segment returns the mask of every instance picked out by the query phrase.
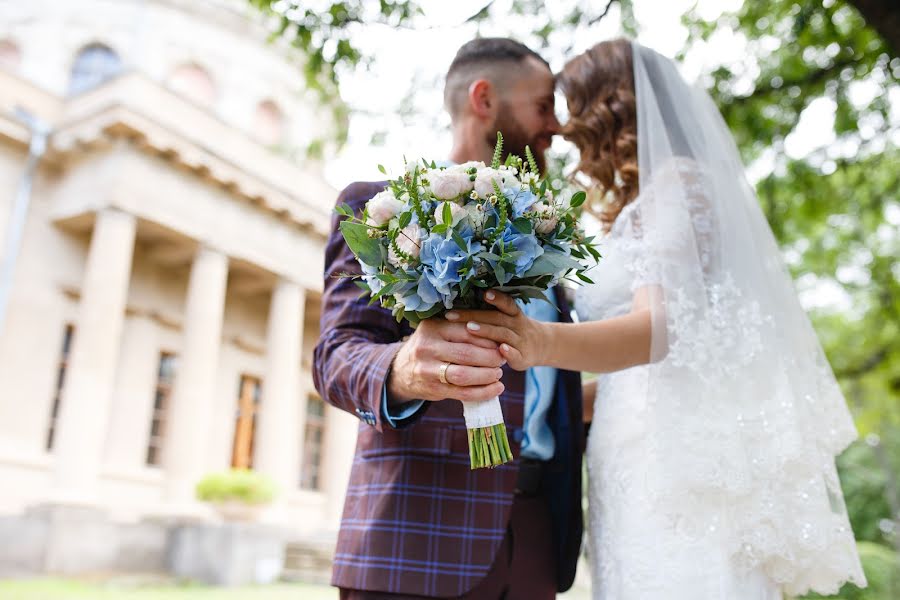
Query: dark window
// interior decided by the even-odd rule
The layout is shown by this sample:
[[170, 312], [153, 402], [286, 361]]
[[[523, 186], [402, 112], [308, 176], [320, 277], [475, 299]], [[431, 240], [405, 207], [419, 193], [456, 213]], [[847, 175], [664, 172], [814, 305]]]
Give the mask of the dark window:
[[306, 420], [300, 486], [305, 489], [318, 490], [321, 485], [321, 477], [322, 455], [325, 429], [324, 402], [317, 396], [309, 396], [307, 403]]
[[159, 465], [162, 459], [162, 450], [168, 410], [169, 410], [175, 375], [177, 368], [177, 355], [163, 351], [160, 355], [149, 438], [146, 457], [146, 464], [155, 466]]
[[69, 87], [69, 94], [74, 95], [91, 89], [118, 75], [122, 69], [121, 61], [118, 55], [109, 47], [99, 44], [92, 44], [80, 50], [73, 64]]

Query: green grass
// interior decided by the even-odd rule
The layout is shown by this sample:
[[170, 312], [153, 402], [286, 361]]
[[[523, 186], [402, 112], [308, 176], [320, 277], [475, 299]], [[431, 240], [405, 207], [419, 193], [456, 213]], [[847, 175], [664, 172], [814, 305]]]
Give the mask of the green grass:
[[4, 600], [116, 600], [120, 599], [151, 600], [337, 600], [337, 590], [327, 586], [293, 583], [227, 588], [210, 587], [197, 584], [158, 583], [154, 584], [114, 580], [106, 582], [94, 582], [63, 579], [0, 580], [0, 597]]
[[[104, 581], [94, 581], [44, 578], [38, 579], [0, 581], [0, 599], [5, 600], [116, 600], [120, 599], [135, 600], [338, 600], [337, 590], [328, 586], [297, 583], [286, 583], [263, 586], [247, 586], [231, 588], [221, 588], [189, 583], [155, 582], [120, 578]], [[590, 595], [584, 590], [574, 590], [559, 596], [560, 600], [586, 600]]]

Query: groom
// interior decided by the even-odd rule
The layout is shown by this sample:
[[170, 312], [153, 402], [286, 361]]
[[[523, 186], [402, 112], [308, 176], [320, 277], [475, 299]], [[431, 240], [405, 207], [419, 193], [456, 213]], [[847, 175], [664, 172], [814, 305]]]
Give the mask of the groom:
[[[360, 270], [339, 231], [336, 216], [326, 251], [321, 334], [314, 353], [314, 383], [325, 401], [358, 416], [361, 422], [334, 562], [332, 584], [340, 588], [343, 600], [437, 598], [549, 600], [572, 585], [582, 534], [581, 489], [582, 422], [580, 375], [541, 367], [524, 373], [510, 370], [493, 344], [470, 335], [463, 324], [434, 317], [413, 330], [378, 305], [369, 306], [351, 280], [332, 275]], [[445, 104], [453, 122], [452, 162], [490, 161], [497, 130], [502, 131], [507, 151], [523, 156], [527, 144], [541, 163], [559, 124], [554, 113], [554, 79], [548, 64], [532, 50], [510, 39], [475, 39], [460, 48], [446, 76]], [[467, 437], [461, 401], [484, 400], [499, 394], [515, 461], [493, 469], [470, 470]], [[383, 183], [351, 183], [337, 199], [360, 213], [366, 201], [385, 187]], [[566, 300], [561, 293], [554, 295], [559, 311], [541, 301], [527, 305], [530, 315], [547, 320], [568, 319]]]

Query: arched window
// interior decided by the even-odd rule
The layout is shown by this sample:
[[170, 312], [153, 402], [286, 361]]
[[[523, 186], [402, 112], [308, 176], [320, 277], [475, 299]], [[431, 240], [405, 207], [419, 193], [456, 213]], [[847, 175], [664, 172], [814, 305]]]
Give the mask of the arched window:
[[209, 105], [213, 103], [216, 97], [216, 88], [211, 76], [203, 67], [195, 64], [183, 64], [175, 68], [169, 76], [168, 85], [176, 92], [202, 105]]
[[270, 100], [261, 101], [257, 106], [254, 121], [253, 132], [263, 144], [270, 146], [278, 145], [283, 141], [284, 133], [284, 117], [282, 111], [274, 101]]
[[122, 69], [122, 64], [118, 55], [110, 48], [101, 44], [92, 44], [85, 47], [78, 53], [72, 68], [69, 89], [69, 93], [74, 95], [91, 89], [118, 75]]
[[0, 40], [0, 68], [10, 71], [17, 71], [21, 60], [21, 54], [18, 46], [13, 42], [9, 40]]

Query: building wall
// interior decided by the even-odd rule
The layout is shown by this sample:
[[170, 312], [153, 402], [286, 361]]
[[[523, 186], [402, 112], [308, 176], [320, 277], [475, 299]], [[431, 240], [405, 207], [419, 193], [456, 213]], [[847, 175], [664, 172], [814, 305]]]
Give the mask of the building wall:
[[241, 1], [179, 0], [80, 0], [61, 2], [54, 0], [30, 0], [26, 2], [8, 2], [1, 8], [4, 26], [2, 37], [16, 43], [21, 49], [20, 74], [42, 88], [59, 96], [67, 95], [73, 61], [81, 48], [93, 43], [103, 43], [118, 52], [126, 70], [137, 70], [163, 85], [169, 85], [172, 72], [181, 65], [197, 64], [209, 73], [216, 91], [215, 98], [207, 107], [220, 118], [240, 130], [251, 131], [254, 127], [254, 116], [260, 101], [273, 100], [288, 116], [287, 146], [302, 148], [315, 139], [328, 139], [331, 133], [328, 108], [316, 106], [313, 93], [305, 89], [298, 56], [286, 57], [265, 42], [266, 33], [246, 3]]
[[[229, 272], [210, 423], [196, 423], [197, 432], [209, 433], [203, 463], [209, 472], [224, 469], [230, 465], [240, 377], [243, 373], [264, 379], [267, 369], [267, 331], [271, 293], [279, 278], [297, 282], [305, 293], [297, 407], [303, 407], [312, 391], [311, 355], [317, 337], [321, 265], [329, 212], [337, 194], [322, 182], [315, 164], [284, 161], [284, 150], [330, 134], [326, 108], [318, 107], [299, 85], [297, 64], [267, 44], [261, 28], [240, 11], [246, 3], [205, 0], [81, 0], [70, 2], [38, 1], [0, 4], [0, 38], [18, 45], [21, 58], [0, 94], [0, 242], [26, 163], [27, 138], [17, 137], [10, 109], [17, 103], [55, 124], [59, 131], [36, 175], [7, 317], [0, 338], [0, 514], [14, 514], [55, 499], [54, 454], [45, 448], [66, 324], [77, 324], [95, 215], [110, 206], [136, 216], [137, 232], [103, 445], [102, 469], [94, 491], [97, 505], [116, 521], [136, 521], [168, 512], [165, 495], [166, 467], [145, 464], [160, 352], [183, 353], [184, 315], [192, 260], [199, 246], [209, 244], [229, 256]], [[120, 55], [126, 68], [152, 81], [152, 85], [141, 84], [172, 122], [161, 124], [147, 118], [149, 130], [122, 135], [114, 114], [102, 122], [113, 124], [83, 143], [56, 147], [73, 117], [70, 107], [85, 97], [69, 98], [68, 85], [73, 60], [82, 46], [98, 42], [108, 45]], [[277, 522], [300, 537], [334, 534], [355, 442], [357, 419], [327, 406], [321, 481], [319, 490], [300, 490], [299, 478], [285, 491]], [[256, 107], [264, 100], [274, 100], [286, 117], [281, 154], [233, 163], [240, 176], [280, 190], [273, 177], [313, 191], [312, 225], [297, 225], [290, 211], [274, 210], [269, 197], [251, 201], [231, 183], [217, 179], [203, 164], [231, 152], [236, 139], [247, 147], [272, 145], [254, 137]], [[175, 67], [195, 63], [208, 71], [215, 85], [215, 99], [202, 110], [216, 117], [212, 122], [189, 119], [197, 100], [170, 88], [169, 77]], [[202, 164], [189, 167], [165, 149], [149, 148], [144, 139], [162, 133], [177, 139]], [[121, 98], [121, 93], [109, 101], [126, 102], [140, 118], [144, 98]], [[94, 110], [107, 111], [101, 88]], [[300, 454], [301, 420], [296, 447], [283, 450]], [[209, 518], [212, 514], [198, 503], [193, 509]], [[308, 197], [288, 201], [310, 204]]]

